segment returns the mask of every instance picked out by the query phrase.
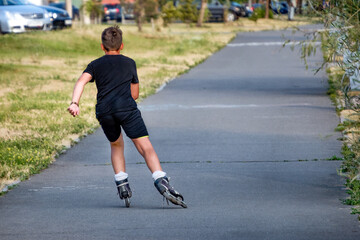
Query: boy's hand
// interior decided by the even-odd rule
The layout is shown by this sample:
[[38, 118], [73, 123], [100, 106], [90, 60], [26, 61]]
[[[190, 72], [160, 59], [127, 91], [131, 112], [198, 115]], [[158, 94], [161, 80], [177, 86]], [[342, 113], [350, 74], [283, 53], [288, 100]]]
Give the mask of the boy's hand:
[[67, 108], [69, 109], [67, 109], [70, 114], [74, 117], [77, 117], [75, 116], [79, 115], [80, 111], [79, 106], [73, 103]]

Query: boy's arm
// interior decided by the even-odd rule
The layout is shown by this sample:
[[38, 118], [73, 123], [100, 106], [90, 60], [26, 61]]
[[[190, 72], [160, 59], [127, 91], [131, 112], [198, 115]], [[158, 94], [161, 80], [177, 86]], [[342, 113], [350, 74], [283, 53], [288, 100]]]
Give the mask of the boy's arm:
[[75, 116], [79, 115], [80, 110], [79, 109], [79, 102], [85, 86], [92, 78], [92, 76], [88, 73], [86, 72], [82, 74], [77, 81], [74, 87], [72, 99], [72, 103], [70, 105], [67, 110], [68, 110], [71, 115], [75, 117]]
[[139, 95], [139, 83], [131, 83], [131, 95], [134, 100], [138, 99]]

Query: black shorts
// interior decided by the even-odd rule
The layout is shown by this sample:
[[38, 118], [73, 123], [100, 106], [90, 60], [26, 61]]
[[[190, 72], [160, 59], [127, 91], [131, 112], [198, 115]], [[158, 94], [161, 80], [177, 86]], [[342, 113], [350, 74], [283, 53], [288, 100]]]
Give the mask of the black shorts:
[[128, 137], [132, 139], [148, 136], [148, 133], [140, 112], [137, 108], [136, 110], [123, 112], [118, 112], [103, 116], [97, 118], [107, 138], [111, 142], [115, 142], [119, 137], [121, 133], [121, 126]]

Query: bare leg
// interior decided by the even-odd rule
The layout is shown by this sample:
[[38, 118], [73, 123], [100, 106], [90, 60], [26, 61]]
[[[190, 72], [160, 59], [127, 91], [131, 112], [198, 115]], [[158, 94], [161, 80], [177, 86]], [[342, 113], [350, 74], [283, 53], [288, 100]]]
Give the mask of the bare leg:
[[124, 147], [124, 143], [122, 134], [120, 134], [120, 137], [114, 142], [110, 142], [111, 150], [111, 158], [112, 164], [115, 174], [119, 173], [120, 171], [125, 172], [126, 172], [125, 166]]
[[144, 138], [132, 139], [132, 140], [139, 153], [143, 156], [148, 167], [152, 173], [156, 171], [162, 171], [161, 165], [157, 155], [148, 137], [142, 137]]

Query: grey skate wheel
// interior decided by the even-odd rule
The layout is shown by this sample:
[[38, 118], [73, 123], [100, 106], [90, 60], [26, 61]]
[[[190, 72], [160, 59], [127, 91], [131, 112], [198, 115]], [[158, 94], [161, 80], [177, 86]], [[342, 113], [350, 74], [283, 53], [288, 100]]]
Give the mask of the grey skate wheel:
[[179, 205], [183, 207], [183, 208], [187, 208], [187, 206], [185, 202], [179, 199], [178, 199], [179, 201]]
[[177, 198], [172, 195], [167, 191], [163, 193], [163, 196], [168, 200], [173, 203], [173, 204], [182, 206], [183, 208], [187, 208], [187, 205], [186, 204], [181, 197], [177, 197]]
[[128, 198], [124, 198], [125, 204], [125, 205], [128, 209], [130, 206], [130, 199]]

